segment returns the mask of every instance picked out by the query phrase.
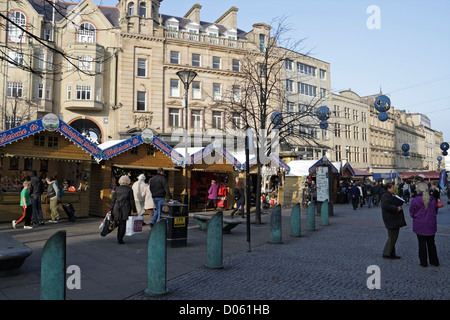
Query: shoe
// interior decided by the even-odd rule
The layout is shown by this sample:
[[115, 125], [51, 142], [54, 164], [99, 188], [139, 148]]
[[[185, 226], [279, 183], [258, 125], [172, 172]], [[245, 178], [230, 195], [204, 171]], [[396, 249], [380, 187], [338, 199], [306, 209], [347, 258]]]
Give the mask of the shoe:
[[119, 244], [125, 244], [123, 240], [119, 240], [118, 243]]
[[425, 267], [426, 269], [427, 265], [421, 264], [420, 264], [421, 267]]
[[17, 225], [16, 220], [13, 220], [12, 222], [12, 226], [15, 230], [16, 228], [16, 223]]
[[388, 255], [383, 255], [383, 258], [388, 259], [400, 259], [400, 257], [395, 255], [387, 256]]
[[53, 219], [48, 221], [52, 223], [57, 223], [61, 222], [61, 219], [58, 219], [54, 220]]
[[149, 223], [150, 227], [150, 229], [152, 229], [154, 225], [153, 223]]
[[431, 264], [431, 266], [435, 267], [439, 267], [439, 263], [437, 264]]
[[394, 259], [400, 259], [401, 257], [396, 255], [392, 255], [391, 258]]
[[39, 223], [41, 225], [45, 225], [45, 221], [44, 220], [40, 220]]
[[33, 227], [31, 226], [26, 226], [25, 224], [24, 229], [33, 229]]

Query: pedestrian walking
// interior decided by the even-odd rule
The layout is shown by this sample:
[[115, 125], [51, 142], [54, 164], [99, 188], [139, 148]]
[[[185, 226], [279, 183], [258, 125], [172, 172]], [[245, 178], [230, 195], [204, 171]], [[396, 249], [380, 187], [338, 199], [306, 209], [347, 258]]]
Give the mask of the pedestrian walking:
[[350, 195], [352, 205], [354, 210], [356, 210], [358, 206], [360, 195], [360, 191], [358, 187], [357, 188], [356, 183], [353, 183], [349, 191], [349, 197]]
[[410, 185], [408, 182], [405, 182], [403, 186], [403, 199], [404, 199], [406, 204], [409, 204], [411, 194], [411, 190]]
[[45, 185], [41, 179], [37, 177], [37, 173], [34, 169], [31, 172], [30, 191], [30, 195], [32, 210], [32, 224], [39, 224], [44, 225], [45, 223], [43, 216], [42, 205], [42, 195], [45, 189]]
[[149, 184], [145, 186], [144, 191], [144, 209], [149, 211], [148, 212], [149, 216], [149, 220], [151, 221], [153, 217], [155, 209], [155, 205], [154, 203], [152, 194], [150, 189], [150, 185]]
[[365, 186], [366, 199], [368, 204], [368, 208], [371, 208], [372, 200], [372, 195], [373, 191], [372, 186], [370, 182], [371, 181], [368, 181]]
[[218, 187], [215, 180], [213, 180], [212, 179], [210, 188], [208, 190], [208, 199], [205, 208], [205, 212], [209, 206], [211, 201], [213, 202], [214, 206], [214, 210], [218, 209], [217, 208]]
[[146, 178], [144, 174], [140, 174], [137, 179], [138, 180], [134, 182], [132, 186], [133, 193], [136, 209], [139, 216], [143, 216], [145, 212], [145, 197], [144, 195], [146, 186], [145, 181]]
[[24, 221], [24, 229], [30, 229], [34, 228], [31, 225], [32, 209], [29, 190], [30, 188], [30, 181], [24, 181], [23, 184], [23, 188], [20, 195], [20, 205], [23, 209], [23, 212], [21, 218], [12, 221], [12, 227], [15, 228], [20, 222]]
[[437, 231], [437, 217], [438, 209], [436, 200], [428, 192], [428, 187], [426, 183], [421, 182], [416, 186], [417, 195], [411, 202], [409, 210], [411, 216], [413, 220], [413, 232], [417, 234], [419, 251], [418, 252], [421, 267], [428, 267], [428, 260], [431, 266], [439, 266], [439, 260], [437, 255], [437, 251], [435, 243], [435, 235]]
[[58, 203], [60, 200], [60, 192], [58, 184], [56, 179], [55, 176], [50, 176], [52, 177], [47, 177], [46, 180], [48, 185], [47, 190], [47, 200], [49, 200], [50, 204], [50, 211], [51, 218], [50, 222], [56, 223], [60, 222], [60, 218], [58, 208]]
[[234, 198], [236, 204], [236, 208], [232, 211], [231, 216], [232, 219], [234, 215], [241, 207], [241, 216], [244, 217], [245, 194], [243, 182], [238, 178], [236, 178], [237, 183], [236, 184], [233, 194], [233, 200]]
[[128, 218], [132, 211], [137, 214], [133, 192], [132, 188], [128, 185], [131, 183], [130, 178], [126, 175], [124, 175], [119, 178], [119, 185], [116, 189], [112, 197], [111, 202], [111, 214], [116, 225], [118, 229], [117, 234], [117, 239], [119, 244], [124, 244], [123, 238], [124, 238], [126, 230], [126, 225]]
[[165, 197], [168, 196], [172, 202], [172, 195], [168, 186], [167, 180], [164, 175], [164, 171], [162, 168], [158, 168], [155, 176], [151, 178], [150, 183], [150, 188], [152, 195], [155, 207], [155, 213], [152, 218], [150, 224], [151, 228], [160, 218], [161, 205], [165, 203]]
[[385, 186], [385, 191], [381, 195], [381, 202], [382, 218], [388, 233], [388, 238], [385, 245], [383, 252], [383, 258], [392, 259], [399, 259], [400, 257], [396, 255], [395, 245], [398, 239], [399, 231], [401, 227], [406, 226], [406, 222], [404, 217], [404, 213], [401, 205], [404, 201], [399, 198], [394, 196], [395, 189], [393, 183], [387, 183]]

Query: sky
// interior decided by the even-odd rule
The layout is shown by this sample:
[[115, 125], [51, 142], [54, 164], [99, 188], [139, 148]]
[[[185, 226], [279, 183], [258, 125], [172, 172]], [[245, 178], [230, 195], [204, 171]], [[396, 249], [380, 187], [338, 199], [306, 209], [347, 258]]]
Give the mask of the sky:
[[[446, 0], [378, 0], [274, 0], [163, 0], [159, 13], [181, 17], [196, 3], [202, 4], [201, 21], [213, 22], [234, 5], [238, 10], [238, 28], [250, 32], [254, 23], [264, 22], [270, 24], [277, 18], [283, 17], [290, 30], [287, 36], [294, 40], [304, 39], [302, 53], [307, 53], [313, 57], [330, 63], [331, 85], [333, 93], [349, 89], [361, 96], [376, 94], [381, 91], [390, 97], [392, 106], [398, 110], [404, 110], [411, 113], [424, 113], [430, 118], [432, 129], [443, 132], [445, 141], [450, 142], [450, 61], [450, 1]], [[93, 0], [98, 4], [116, 6], [118, 0]]]

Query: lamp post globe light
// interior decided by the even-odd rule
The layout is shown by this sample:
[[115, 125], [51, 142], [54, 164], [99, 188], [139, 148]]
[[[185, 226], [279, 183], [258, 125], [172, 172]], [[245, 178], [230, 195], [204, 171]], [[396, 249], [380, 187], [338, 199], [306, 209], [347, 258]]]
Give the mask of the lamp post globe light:
[[[185, 135], [184, 139], [185, 143], [185, 158], [184, 165], [185, 173], [184, 171], [185, 177], [185, 195], [183, 203], [189, 206], [188, 189], [188, 166], [187, 164], [189, 157], [187, 149], [188, 149], [188, 92], [190, 85], [194, 79], [197, 75], [196, 71], [188, 70], [181, 70], [176, 73], [180, 79], [184, 86], [185, 91], [184, 96], [184, 106], [185, 122], [184, 120], [185, 128]], [[188, 207], [186, 210], [188, 211]]]

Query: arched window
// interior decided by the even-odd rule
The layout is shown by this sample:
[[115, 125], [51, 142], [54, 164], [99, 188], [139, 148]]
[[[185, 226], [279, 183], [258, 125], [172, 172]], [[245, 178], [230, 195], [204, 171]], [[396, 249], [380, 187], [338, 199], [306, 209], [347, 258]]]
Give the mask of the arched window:
[[146, 13], [147, 7], [146, 9], [146, 4], [145, 2], [141, 2], [139, 8], [139, 16], [142, 18], [146, 18]]
[[86, 22], [80, 25], [78, 29], [77, 35], [77, 40], [78, 42], [91, 43], [95, 43], [96, 41], [96, 30], [94, 26], [90, 23]]
[[25, 37], [26, 22], [26, 18], [24, 14], [22, 12], [18, 11], [14, 11], [10, 13], [9, 17], [10, 21], [8, 24], [8, 41], [13, 42], [25, 43], [26, 35]]
[[134, 16], [134, 3], [132, 2], [128, 4], [128, 16]]

